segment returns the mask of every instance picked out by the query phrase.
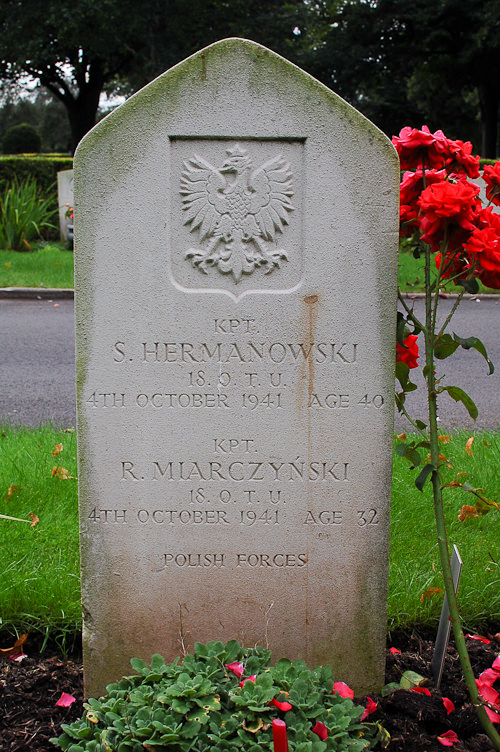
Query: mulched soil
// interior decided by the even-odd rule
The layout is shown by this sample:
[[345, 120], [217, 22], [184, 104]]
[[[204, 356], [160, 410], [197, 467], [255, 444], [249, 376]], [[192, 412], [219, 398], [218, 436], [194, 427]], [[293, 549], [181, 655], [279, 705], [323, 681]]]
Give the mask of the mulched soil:
[[[0, 659], [0, 752], [44, 752], [57, 750], [48, 740], [60, 733], [60, 724], [70, 722], [81, 716], [83, 711], [82, 668], [80, 662], [30, 654], [29, 641], [24, 648], [28, 655], [20, 664], [9, 658]], [[387, 752], [442, 752], [445, 748], [437, 741], [437, 737], [450, 729], [455, 731], [461, 742], [454, 745], [455, 752], [487, 752], [494, 748], [484, 734], [469, 700], [455, 649], [450, 644], [440, 691], [434, 689], [430, 678], [427, 686], [432, 696], [399, 689], [385, 698], [373, 694], [378, 708], [368, 719], [379, 721], [392, 736]], [[431, 677], [432, 641], [419, 635], [394, 637], [393, 646], [401, 650], [401, 655], [387, 651], [387, 682], [399, 682], [403, 671], [412, 670], [423, 676]], [[468, 640], [471, 660], [476, 677], [491, 665], [500, 651], [500, 643], [493, 638], [489, 645]], [[77, 699], [69, 708], [54, 705], [64, 691]], [[448, 715], [442, 701], [443, 696], [448, 698], [455, 704], [455, 711]]]

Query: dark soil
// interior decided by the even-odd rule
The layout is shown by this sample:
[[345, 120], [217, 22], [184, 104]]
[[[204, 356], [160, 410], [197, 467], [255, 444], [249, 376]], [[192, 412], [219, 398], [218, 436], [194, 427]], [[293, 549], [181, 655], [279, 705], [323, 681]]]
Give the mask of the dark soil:
[[[18, 663], [9, 658], [0, 659], [0, 752], [55, 752], [56, 748], [49, 742], [49, 738], [60, 735], [60, 723], [68, 723], [83, 715], [82, 668], [80, 663], [58, 657], [30, 655], [29, 641], [25, 647], [28, 656]], [[494, 748], [484, 733], [470, 704], [455, 649], [450, 645], [440, 690], [434, 689], [430, 678], [426, 685], [431, 692], [431, 696], [408, 690], [398, 690], [384, 698], [373, 694], [373, 698], [377, 703], [377, 710], [368, 719], [382, 724], [392, 737], [387, 752], [441, 752], [446, 748], [437, 741], [437, 737], [450, 729], [455, 731], [460, 741], [452, 748], [457, 752], [487, 752]], [[394, 638], [393, 646], [401, 650], [401, 655], [388, 652], [386, 682], [399, 682], [403, 671], [412, 670], [425, 677], [431, 677], [432, 641], [414, 635], [410, 637]], [[500, 651], [500, 644], [493, 639], [489, 645], [467, 640], [475, 676], [490, 667]], [[77, 699], [69, 708], [57, 707], [55, 703], [64, 691]], [[442, 701], [443, 696], [448, 698], [455, 704], [455, 711], [448, 715]]]

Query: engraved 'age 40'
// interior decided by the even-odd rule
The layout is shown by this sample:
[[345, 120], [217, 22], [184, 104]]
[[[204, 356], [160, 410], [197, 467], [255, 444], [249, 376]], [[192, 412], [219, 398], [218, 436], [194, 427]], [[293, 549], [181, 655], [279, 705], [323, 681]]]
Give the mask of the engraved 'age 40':
[[237, 144], [231, 149], [226, 149], [228, 156], [220, 168], [216, 168], [203, 158], [197, 155], [185, 162], [181, 180], [182, 209], [186, 212], [184, 224], [190, 225], [190, 231], [198, 230], [200, 241], [209, 240], [206, 249], [190, 248], [185, 255], [197, 269], [207, 275], [207, 266], [213, 266], [224, 274], [231, 274], [237, 284], [244, 274], [250, 274], [258, 267], [265, 266], [267, 274], [280, 267], [281, 260], [288, 260], [286, 250], [273, 248], [270, 244], [289, 222], [288, 214], [295, 209], [290, 202], [293, 194], [291, 167], [280, 154], [254, 169], [247, 152]]

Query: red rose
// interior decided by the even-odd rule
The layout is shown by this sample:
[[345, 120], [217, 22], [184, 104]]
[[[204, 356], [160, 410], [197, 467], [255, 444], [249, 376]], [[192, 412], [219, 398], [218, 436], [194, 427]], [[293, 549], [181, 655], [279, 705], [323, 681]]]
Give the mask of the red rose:
[[405, 339], [403, 346], [396, 342], [396, 361], [406, 363], [410, 369], [418, 367], [419, 349], [417, 343], [418, 336], [409, 334]]
[[423, 191], [418, 202], [422, 213], [420, 224], [423, 232], [421, 239], [430, 245], [434, 251], [440, 250], [440, 243], [446, 238], [449, 250], [455, 250], [467, 240], [470, 234], [476, 227], [473, 223], [475, 216], [474, 212], [478, 203], [477, 196], [479, 192], [479, 187], [460, 179], [457, 183], [446, 181], [432, 184]]
[[464, 174], [473, 179], [479, 177], [479, 156], [472, 156], [472, 143], [459, 140], [454, 141], [445, 137], [443, 141], [439, 142], [440, 145], [446, 158], [446, 168], [449, 173], [460, 174]]
[[500, 162], [497, 162], [493, 165], [485, 165], [483, 172], [483, 178], [486, 183], [486, 197], [496, 205], [500, 205]]
[[444, 166], [445, 160], [445, 156], [441, 153], [438, 142], [441, 138], [445, 138], [443, 133], [438, 131], [433, 136], [428, 127], [424, 125], [421, 130], [416, 129], [408, 126], [403, 128], [398, 136], [392, 136], [392, 142], [400, 156], [401, 169], [405, 170], [414, 169], [423, 165], [427, 168], [440, 168]]
[[500, 234], [495, 227], [490, 226], [482, 229], [476, 229], [464, 246], [476, 268], [476, 272], [477, 276], [483, 284], [491, 288], [500, 289]]

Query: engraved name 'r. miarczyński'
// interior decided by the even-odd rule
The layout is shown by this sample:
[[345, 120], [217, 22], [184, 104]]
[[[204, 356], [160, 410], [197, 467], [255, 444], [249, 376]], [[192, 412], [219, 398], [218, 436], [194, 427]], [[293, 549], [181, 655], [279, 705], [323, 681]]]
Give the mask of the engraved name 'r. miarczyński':
[[202, 157], [195, 155], [184, 163], [180, 190], [185, 217], [184, 224], [190, 225], [190, 232], [198, 231], [200, 243], [205, 243], [205, 248], [190, 248], [184, 256], [201, 272], [207, 274], [207, 267], [214, 267], [224, 274], [231, 275], [237, 285], [244, 275], [250, 275], [258, 267], [265, 267], [267, 275], [280, 266], [280, 262], [289, 260], [285, 249], [275, 247], [274, 241], [288, 223], [290, 214], [294, 209], [291, 200], [293, 194], [291, 165], [279, 154], [255, 169], [246, 150], [237, 144], [232, 148], [226, 150], [228, 156], [220, 167], [215, 167]]

